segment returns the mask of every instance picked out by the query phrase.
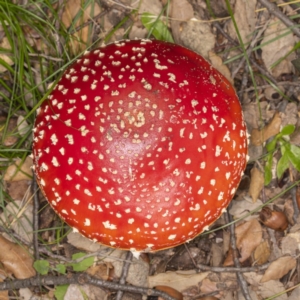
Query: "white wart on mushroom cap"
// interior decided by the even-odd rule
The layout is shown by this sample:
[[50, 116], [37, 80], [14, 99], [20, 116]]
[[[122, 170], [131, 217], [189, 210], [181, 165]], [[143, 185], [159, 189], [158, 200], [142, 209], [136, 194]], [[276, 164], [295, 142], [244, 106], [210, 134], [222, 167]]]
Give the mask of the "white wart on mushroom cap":
[[137, 40], [133, 41], [121, 41], [87, 53], [68, 68], [48, 98], [40, 107], [35, 124], [33, 150], [35, 170], [40, 187], [55, 211], [70, 225], [89, 238], [109, 246], [140, 251], [154, 251], [178, 245], [194, 238], [219, 217], [232, 198], [239, 183], [246, 164], [247, 145], [246, 130], [239, 102], [232, 86], [224, 77], [199, 55], [178, 45], [158, 41]]

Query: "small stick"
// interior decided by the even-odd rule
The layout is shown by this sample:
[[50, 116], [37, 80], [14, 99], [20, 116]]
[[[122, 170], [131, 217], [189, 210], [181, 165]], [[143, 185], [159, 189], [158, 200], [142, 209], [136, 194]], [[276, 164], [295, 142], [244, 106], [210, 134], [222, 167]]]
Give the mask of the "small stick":
[[274, 3], [272, 3], [268, 0], [258, 0], [270, 13], [271, 14], [275, 16], [283, 22], [296, 36], [300, 38], [300, 30], [297, 24], [295, 23], [283, 13], [281, 11]]
[[[229, 228], [230, 228], [230, 234], [231, 232], [230, 238], [230, 242], [233, 253], [233, 255], [234, 263], [235, 267], [240, 268], [240, 264], [237, 253], [238, 253], [236, 245], [235, 230], [235, 224], [231, 224]], [[251, 296], [250, 296], [247, 283], [241, 272], [237, 272], [236, 275], [241, 287], [243, 295], [246, 300], [251, 300]], [[228, 211], [227, 212], [228, 218], [230, 222], [232, 222], [232, 218]]]
[[[126, 280], [129, 270], [133, 256], [131, 251], [128, 251], [126, 256], [122, 271], [121, 276], [119, 282], [119, 284], [125, 284]], [[119, 290], [117, 293], [116, 298], [116, 300], [121, 300], [123, 296], [123, 291]]]

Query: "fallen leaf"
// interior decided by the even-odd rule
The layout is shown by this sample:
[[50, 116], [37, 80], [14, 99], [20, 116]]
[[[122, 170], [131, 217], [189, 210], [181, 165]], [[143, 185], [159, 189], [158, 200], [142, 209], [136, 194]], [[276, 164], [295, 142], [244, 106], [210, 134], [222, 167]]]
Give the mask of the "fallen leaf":
[[289, 300], [299, 300], [300, 298], [300, 286], [298, 286], [298, 287], [294, 289], [289, 297]]
[[242, 199], [244, 200], [236, 201], [234, 200], [233, 199], [231, 208], [229, 209], [229, 213], [236, 219], [243, 217], [243, 220], [247, 221], [254, 218], [258, 218], [257, 217], [256, 215], [251, 215], [245, 218], [244, 219], [245, 214], [258, 208], [263, 205], [262, 201], [258, 199], [256, 202], [253, 202], [251, 197], [246, 196]]
[[297, 255], [298, 251], [299, 251], [300, 237], [300, 232], [298, 231], [299, 232], [288, 233], [286, 236], [282, 238], [281, 243], [282, 254], [289, 255]]
[[196, 273], [196, 271], [192, 270], [190, 271], [185, 271], [167, 272], [148, 277], [148, 283], [150, 288], [152, 288], [158, 285], [163, 285], [171, 287], [179, 291], [180, 292], [191, 286], [198, 285], [199, 281], [200, 282], [207, 277], [209, 273], [207, 272], [200, 273]]
[[[12, 117], [8, 119], [8, 124], [7, 128], [6, 125], [7, 121], [5, 117], [0, 116], [0, 137], [4, 146], [8, 147], [13, 145], [18, 141], [19, 137], [16, 133], [17, 122], [17, 118]], [[1, 55], [0, 57], [1, 59]]]
[[97, 278], [104, 280], [111, 280], [111, 273], [113, 273], [113, 267], [111, 263], [101, 263], [90, 267], [86, 272], [92, 276], [94, 276]]
[[[7, 37], [3, 37], [0, 44], [0, 48], [2, 49], [0, 56], [1, 61], [2, 60], [9, 65], [13, 65], [14, 63], [12, 59], [11, 58], [12, 56], [3, 53], [7, 52], [11, 52], [11, 46]], [[1, 62], [0, 67], [0, 73], [7, 71], [7, 69]]]
[[[257, 1], [256, 0], [248, 1], [241, 0], [237, 0], [235, 3], [234, 10], [234, 18], [239, 30], [239, 34], [241, 35], [242, 40], [245, 44], [251, 40], [252, 39], [252, 35], [255, 30], [255, 26], [257, 21], [257, 19], [255, 11]], [[230, 36], [237, 36], [237, 34], [234, 26], [232, 21], [231, 20], [229, 27], [229, 32]]]
[[12, 242], [6, 239], [0, 234], [0, 261], [8, 273], [12, 273], [17, 279], [24, 279], [35, 276], [36, 273], [33, 267], [33, 258], [25, 247]]
[[228, 79], [231, 84], [233, 84], [233, 80], [231, 76], [231, 73], [228, 67], [223, 63], [222, 58], [212, 51], [209, 51], [208, 53], [208, 57], [210, 61], [214, 68], [215, 68], [223, 75]]
[[88, 239], [77, 232], [71, 231], [67, 236], [68, 243], [81, 250], [89, 252], [97, 252], [103, 249], [103, 247], [101, 244], [93, 242], [92, 240]]
[[21, 237], [28, 242], [32, 242], [33, 236], [33, 229], [32, 225], [33, 217], [33, 205], [27, 201], [24, 206], [24, 202], [20, 200], [16, 200], [12, 202], [9, 202], [6, 206], [4, 211], [0, 215], [1, 224], [5, 224], [6, 228], [10, 228]]
[[260, 193], [264, 186], [264, 180], [265, 182], [264, 175], [258, 168], [254, 167], [253, 167], [250, 172], [251, 174], [251, 178], [249, 190], [249, 194], [252, 198], [253, 202], [256, 202], [258, 198]]
[[32, 196], [31, 187], [31, 180], [27, 179], [28, 180], [12, 181], [8, 181], [7, 180], [5, 189], [8, 194], [11, 198], [13, 200], [23, 199], [25, 194], [26, 196], [26, 200], [31, 198], [30, 197]]
[[[296, 41], [291, 30], [285, 26], [280, 20], [275, 17], [271, 17], [269, 25], [264, 33], [264, 37], [261, 42], [262, 50], [262, 59], [265, 65], [269, 71], [274, 77], [278, 77], [282, 74], [288, 74], [292, 72], [293, 68], [291, 61], [295, 58], [294, 53], [287, 56], [294, 46]], [[272, 65], [287, 55], [278, 65], [273, 68]]]
[[198, 53], [204, 57], [204, 58], [208, 58], [208, 53], [214, 48], [216, 41], [215, 35], [212, 33], [210, 25], [201, 21], [198, 16], [197, 20], [191, 20], [183, 24], [181, 29], [180, 36], [180, 43], [186, 47]]
[[98, 287], [90, 285], [84, 284], [85, 285], [70, 284], [65, 295], [63, 299], [66, 300], [73, 300], [78, 299], [76, 300], [87, 299], [107, 299], [108, 295], [108, 291], [106, 291]]
[[217, 267], [220, 266], [223, 260], [223, 245], [218, 243], [213, 242], [211, 248], [210, 252], [211, 254], [211, 258], [210, 263], [211, 261], [211, 266]]
[[72, 30], [76, 31], [71, 35], [69, 42], [69, 46], [74, 54], [77, 54], [86, 49], [92, 42], [94, 36], [93, 31], [90, 26], [82, 26], [81, 28], [79, 27], [92, 19], [101, 12], [101, 8], [96, 1], [91, 1], [88, 5], [84, 2], [80, 0], [69, 0], [64, 2], [64, 10], [62, 16], [62, 21], [66, 28], [72, 31]]
[[267, 262], [270, 256], [271, 252], [271, 250], [268, 241], [264, 241], [255, 249], [253, 257], [256, 264], [261, 265]]
[[17, 124], [18, 130], [19, 135], [23, 137], [24, 136], [26, 135], [29, 130], [31, 130], [31, 128], [28, 124], [26, 120], [23, 116], [19, 116], [17, 120]]
[[[246, 261], [250, 257], [252, 253], [261, 242], [262, 238], [262, 229], [260, 223], [256, 219], [252, 219], [252, 220], [245, 222], [242, 224], [237, 226], [235, 230], [236, 238], [236, 245], [240, 255], [239, 261], [242, 262]], [[227, 256], [224, 262], [224, 266], [230, 266], [234, 264], [233, 257], [232, 248], [230, 248]]]
[[265, 272], [261, 280], [262, 283], [265, 282], [282, 278], [285, 275], [291, 270], [296, 267], [296, 263], [297, 263], [296, 259], [290, 256], [285, 256], [279, 258], [275, 261], [272, 262]]
[[260, 130], [254, 128], [251, 133], [251, 142], [252, 144], [257, 146], [261, 145], [268, 139], [273, 136], [274, 136], [280, 132], [281, 126], [282, 123], [281, 118], [278, 112], [276, 112], [273, 117], [270, 123]]
[[[0, 291], [0, 300], [9, 300], [8, 290], [4, 291]], [[0, 282], [3, 282], [3, 278], [0, 277]]]
[[[143, 286], [143, 287], [147, 286], [148, 275], [149, 271], [149, 263], [146, 262], [142, 260], [135, 258], [133, 258], [129, 268], [129, 271], [126, 280], [126, 282], [132, 285], [139, 286]], [[122, 254], [118, 260], [111, 261], [111, 265], [112, 264], [114, 268], [114, 272], [115, 276], [120, 277], [122, 273], [125, 259], [126, 259], [127, 251], [123, 251]]]
[[217, 286], [217, 283], [210, 280], [211, 279], [205, 278], [202, 282], [200, 288], [201, 293], [206, 294], [212, 293], [215, 292], [219, 290]]
[[32, 175], [32, 171], [31, 168], [33, 163], [31, 157], [27, 156], [25, 160], [18, 158], [8, 166], [4, 175], [4, 180], [7, 181], [14, 181], [27, 180], [31, 179]]
[[[180, 41], [181, 28], [182, 22], [188, 21], [189, 20], [194, 17], [194, 11], [192, 5], [186, 0], [172, 0], [171, 5], [170, 17], [172, 18], [171, 23], [171, 27], [173, 36], [176, 43], [179, 43]], [[146, 2], [148, 1], [144, 1], [142, 2]]]
[[243, 275], [247, 282], [251, 285], [255, 287], [256, 292], [259, 296], [259, 299], [266, 299], [266, 298], [274, 296], [276, 294], [281, 294], [275, 298], [277, 299], [275, 300], [286, 300], [288, 299], [287, 295], [285, 291], [285, 287], [282, 283], [277, 280], [271, 280], [267, 282], [262, 283], [260, 278], [264, 277], [256, 272], [250, 272], [248, 273], [243, 273]]

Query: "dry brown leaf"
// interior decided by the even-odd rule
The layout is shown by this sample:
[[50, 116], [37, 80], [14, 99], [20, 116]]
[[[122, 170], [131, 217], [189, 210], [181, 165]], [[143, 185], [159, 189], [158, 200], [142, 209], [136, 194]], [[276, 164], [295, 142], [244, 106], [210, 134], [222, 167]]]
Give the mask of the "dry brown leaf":
[[[297, 123], [299, 119], [299, 116], [298, 107], [297, 103], [288, 103], [285, 108], [283, 114], [281, 115], [282, 123], [282, 127], [284, 127], [287, 125], [294, 125], [298, 127]], [[297, 131], [298, 130], [294, 131], [297, 132]]]
[[33, 267], [33, 258], [25, 248], [26, 247], [11, 242], [6, 239], [0, 234], [0, 261], [3, 265], [7, 272], [12, 274], [18, 279], [25, 279], [36, 275], [35, 269]]
[[[108, 295], [108, 291], [106, 291], [98, 287], [90, 285], [84, 284], [85, 285], [70, 284], [64, 297], [64, 300], [70, 300], [97, 299], [107, 299]], [[86, 297], [83, 296], [86, 295]]]
[[24, 195], [28, 195], [27, 199], [29, 199], [32, 195], [30, 187], [31, 185], [31, 180], [23, 180], [19, 181], [14, 181], [6, 182], [5, 189], [6, 191], [13, 200], [22, 199], [24, 198]]
[[[265, 65], [274, 77], [278, 77], [282, 74], [287, 74], [291, 73], [293, 69], [291, 61], [295, 58], [294, 53], [287, 55], [293, 48], [296, 41], [291, 31], [278, 19], [272, 16], [268, 27], [264, 33], [264, 37], [261, 42], [262, 48], [262, 59]], [[273, 68], [272, 69], [272, 65], [280, 59], [285, 58], [278, 65]], [[290, 33], [285, 35], [284, 33]]]
[[276, 260], [277, 261], [272, 262], [265, 272], [261, 280], [262, 283], [272, 280], [274, 280], [279, 279], [285, 275], [291, 270], [296, 267], [296, 263], [297, 263], [296, 259], [290, 256], [284, 256], [286, 257], [281, 257]]
[[209, 51], [208, 53], [208, 57], [210, 61], [214, 68], [215, 68], [223, 75], [233, 84], [233, 80], [231, 76], [231, 73], [227, 65], [223, 64], [223, 62], [220, 56], [219, 56], [215, 53], [213, 51]]
[[200, 288], [201, 293], [206, 294], [212, 293], [216, 291], [218, 291], [217, 282], [214, 282], [207, 278], [205, 278], [202, 282]]
[[96, 252], [102, 250], [104, 246], [101, 245], [101, 244], [93, 242], [92, 240], [88, 239], [77, 232], [70, 232], [67, 236], [68, 243], [81, 250], [91, 252]]
[[252, 102], [244, 104], [243, 107], [244, 117], [245, 121], [251, 130], [253, 128], [257, 128], [260, 126], [261, 120], [267, 120], [271, 119], [274, 115], [275, 111], [271, 110], [270, 110], [268, 101], [260, 101], [259, 106], [258, 106], [256, 102]]
[[96, 277], [97, 278], [105, 280], [111, 280], [111, 274], [113, 271], [113, 267], [111, 263], [101, 263], [99, 264], [98, 264], [89, 268], [86, 272], [91, 275]]
[[251, 180], [249, 190], [249, 194], [252, 198], [253, 202], [256, 202], [258, 198], [260, 193], [264, 186], [264, 175], [258, 168], [254, 167], [251, 170]]
[[256, 272], [251, 272], [247, 273], [243, 273], [244, 276], [247, 282], [251, 285], [255, 287], [256, 292], [259, 296], [259, 299], [265, 299], [269, 297], [273, 296], [278, 293], [282, 293], [280, 295], [276, 297], [276, 300], [286, 300], [288, 299], [287, 295], [284, 290], [286, 290], [284, 286], [280, 281], [276, 280], [271, 280], [267, 282], [261, 283], [261, 279], [263, 276]]
[[[6, 48], [8, 52], [11, 50], [11, 46], [7, 37], [4, 37], [1, 42], [0, 44], [0, 48], [5, 50], [4, 51], [0, 51], [4, 53]], [[2, 60], [9, 65], [13, 65], [14, 62], [13, 61], [9, 55], [4, 54], [0, 54], [0, 59]], [[3, 65], [1, 62], [0, 67], [0, 74], [8, 70], [3, 66]]]
[[[18, 140], [18, 135], [16, 134], [17, 120], [16, 118], [12, 117], [9, 119], [7, 129], [5, 126], [6, 121], [7, 123], [6, 117], [0, 116], [0, 137], [2, 141], [3, 145], [8, 147], [14, 145]], [[6, 130], [3, 129], [6, 128]]]
[[[74, 29], [79, 27], [92, 19], [101, 12], [101, 8], [96, 1], [92, 1], [83, 11], [83, 6], [87, 5], [84, 1], [78, 0], [69, 0], [65, 2], [64, 11], [62, 15], [62, 21], [66, 28], [69, 28], [74, 20], [78, 15], [80, 16], [74, 25], [71, 29]], [[86, 49], [88, 45], [92, 43], [93, 36], [93, 32], [90, 32], [90, 26], [83, 26], [80, 30], [76, 30], [76, 31], [72, 36], [70, 43], [71, 43], [70, 47], [74, 54], [77, 54]]]
[[182, 22], [187, 21], [194, 17], [194, 11], [192, 5], [186, 0], [172, 0], [171, 5], [172, 5], [170, 15], [171, 19], [172, 17], [171, 26], [172, 32], [175, 42], [178, 43], [180, 42], [180, 38], [181, 26]]
[[[262, 231], [260, 223], [255, 219], [246, 222], [242, 224], [237, 226], [235, 230], [236, 238], [236, 245], [240, 255], [239, 261], [242, 262], [246, 261], [250, 257], [252, 253], [261, 242], [262, 238]], [[224, 266], [229, 266], [233, 265], [233, 258], [232, 249], [230, 248], [227, 256], [224, 262]]]
[[296, 232], [289, 233], [284, 237], [282, 238], [281, 243], [282, 254], [284, 255], [288, 254], [289, 255], [295, 255], [297, 254], [299, 250], [300, 238], [300, 232], [298, 231]]
[[186, 47], [198, 53], [207, 59], [209, 51], [210, 51], [214, 48], [216, 41], [215, 35], [213, 34], [211, 29], [211, 25], [203, 22], [198, 17], [196, 21], [191, 20], [183, 24], [180, 34], [180, 43]]
[[5, 226], [11, 229], [21, 237], [25, 240], [31, 243], [33, 238], [33, 229], [32, 225], [33, 217], [33, 205], [29, 201], [24, 204], [24, 202], [20, 200], [16, 200], [8, 203], [5, 208], [5, 211], [0, 214], [0, 219]]
[[[237, 0], [235, 4], [234, 10], [234, 14], [235, 22], [236, 22], [239, 29], [239, 32], [241, 36], [244, 43], [245, 43], [249, 42], [252, 38], [252, 33], [254, 32], [257, 18], [256, 15], [255, 11], [256, 5], [257, 0], [247, 1], [241, 0]], [[236, 36], [236, 31], [232, 21], [229, 27], [230, 36]]]
[[18, 130], [19, 135], [23, 137], [23, 135], [24, 137], [27, 133], [31, 128], [28, 124], [26, 120], [23, 116], [19, 116], [17, 120], [17, 124]]
[[221, 265], [223, 260], [223, 246], [222, 244], [218, 244], [214, 242], [215, 243], [212, 243], [211, 249], [210, 254], [211, 252], [211, 266], [216, 267]]
[[[9, 300], [9, 297], [7, 289], [6, 291], [0, 291], [0, 300]], [[3, 282], [3, 278], [0, 277], [0, 282]]]
[[141, 14], [145, 12], [150, 13], [156, 16], [159, 16], [163, 8], [163, 6], [160, 0], [153, 0], [151, 1], [133, 1], [132, 6], [132, 8], [137, 9], [139, 9], [138, 12], [141, 17]]
[[[128, 274], [126, 280], [129, 284], [137, 286], [143, 286], [143, 287], [147, 286], [148, 277], [149, 269], [149, 263], [145, 262], [145, 261], [134, 258], [133, 258], [132, 262], [130, 265]], [[123, 251], [121, 257], [120, 255], [120, 260], [115, 260], [111, 262], [114, 268], [114, 272], [115, 276], [120, 277], [122, 273], [124, 265], [124, 260], [126, 259], [127, 251]]]
[[171, 272], [161, 273], [153, 276], [149, 276], [148, 279], [148, 283], [150, 288], [152, 288], [158, 285], [163, 285], [171, 287], [181, 292], [191, 286], [198, 285], [199, 282], [206, 278], [209, 273], [208, 272], [200, 273], [196, 273], [196, 271], [192, 270], [190, 271], [183, 271]]
[[271, 250], [268, 241], [264, 241], [255, 249], [253, 257], [254, 257], [254, 261], [259, 265], [261, 265], [267, 262], [270, 256], [271, 252]]
[[7, 181], [15, 181], [26, 180], [30, 180], [32, 176], [32, 172], [31, 168], [33, 163], [31, 157], [27, 156], [27, 157], [24, 162], [22, 159], [18, 158], [12, 163], [9, 166], [6, 171], [4, 175], [4, 180]]
[[289, 300], [299, 300], [300, 298], [300, 286], [296, 287], [298, 288], [295, 288], [289, 297]]
[[280, 132], [280, 130], [282, 122], [281, 118], [278, 112], [276, 112], [273, 117], [270, 123], [263, 128], [262, 130], [254, 129], [252, 130], [251, 137], [251, 143], [254, 145], [258, 146], [263, 144], [266, 140]]
[[243, 220], [247, 221], [254, 218], [258, 218], [257, 217], [256, 215], [251, 215], [247, 217], [244, 217], [246, 213], [247, 213], [254, 210], [263, 205], [263, 202], [260, 200], [259, 199], [255, 202], [253, 202], [251, 197], [247, 196], [245, 196], [242, 201], [237, 201], [233, 200], [232, 203], [232, 205], [229, 211], [230, 214], [236, 219], [243, 217]]

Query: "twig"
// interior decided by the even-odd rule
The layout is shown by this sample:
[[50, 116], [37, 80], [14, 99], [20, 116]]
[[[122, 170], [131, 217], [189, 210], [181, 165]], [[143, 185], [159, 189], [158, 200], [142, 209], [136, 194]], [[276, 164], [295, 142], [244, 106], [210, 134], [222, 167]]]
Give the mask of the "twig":
[[[258, 41], [267, 28], [270, 22], [270, 20], [266, 21], [262, 29], [260, 29], [252, 41], [251, 41], [249, 46], [246, 52], [246, 55], [249, 57]], [[245, 64], [246, 60], [246, 56], [244, 55], [240, 61], [238, 67], [232, 73], [232, 78], [236, 78], [235, 77], [238, 72], [242, 67]]]
[[12, 281], [2, 282], [0, 284], [0, 290], [14, 290], [24, 288], [42, 285], [54, 285], [77, 284], [83, 285], [88, 284], [99, 287], [117, 291], [121, 290], [125, 292], [137, 293], [149, 296], [159, 296], [167, 300], [177, 300], [165, 293], [158, 290], [134, 286], [130, 286], [98, 279], [85, 273], [79, 273], [77, 274], [73, 274], [69, 276], [64, 275], [60, 276], [41, 276], [40, 278], [34, 277], [26, 279]]
[[[277, 82], [275, 78], [270, 74], [258, 65], [253, 58], [252, 59], [250, 55], [249, 58], [249, 59], [251, 63], [252, 64], [259, 70], [261, 74], [262, 74], [272, 82], [277, 85]], [[235, 46], [239, 47], [240, 46], [230, 35], [226, 33], [220, 25], [216, 22], [213, 23], [213, 24], [222, 35], [227, 39]], [[240, 47], [239, 49], [241, 50]]]
[[299, 209], [297, 199], [297, 191], [298, 187], [296, 186], [295, 186], [291, 189], [290, 194], [291, 192], [293, 207], [294, 211], [293, 216], [293, 220], [295, 223], [296, 225], [297, 221], [299, 214]]
[[[236, 246], [235, 229], [235, 225], [233, 224], [231, 224], [229, 228], [230, 228], [230, 243], [232, 250], [233, 254], [233, 258], [235, 267], [240, 268], [240, 263], [238, 257], [238, 252]], [[240, 284], [244, 298], [247, 300], [251, 300], [251, 296], [250, 296], [247, 283], [243, 276], [244, 275], [240, 272], [237, 272], [236, 275]], [[228, 211], [227, 210], [227, 215], [230, 223], [232, 220], [232, 218]]]
[[38, 191], [38, 187], [35, 175], [33, 175], [32, 185], [33, 197], [33, 245], [35, 261], [40, 259], [39, 250], [38, 238], [39, 220], [39, 213], [38, 215], [39, 209], [39, 204]]
[[300, 26], [295, 23], [283, 13], [281, 11], [277, 6], [276, 4], [272, 3], [268, 0], [258, 0], [270, 13], [271, 14], [275, 16], [283, 22], [296, 36], [300, 38], [300, 30], [298, 27]]
[[108, 8], [104, 10], [92, 18], [88, 19], [87, 21], [73, 29], [68, 33], [73, 34], [76, 32], [77, 32], [83, 28], [91, 24], [91, 23], [95, 23], [95, 20], [104, 16], [112, 9], [110, 8]]
[[[126, 280], [133, 256], [131, 251], [128, 251], [126, 255], [125, 262], [124, 261], [122, 272], [120, 277], [119, 284], [125, 284]], [[116, 298], [116, 300], [121, 300], [123, 296], [123, 291], [119, 290], [117, 293]]]
[[54, 35], [54, 40], [57, 48], [58, 54], [60, 57], [62, 54], [62, 46], [58, 32], [59, 32], [60, 26], [61, 21], [64, 7], [64, 2], [63, 0], [59, 0], [58, 3], [58, 9], [59, 9], [58, 13], [58, 17], [55, 22], [55, 28], [56, 32], [52, 35]]
[[[298, 87], [300, 86], [300, 82], [296, 81], [298, 82], [283, 81], [276, 83], [280, 86], [291, 86]], [[255, 87], [258, 89], [264, 89], [271, 86], [269, 85], [271, 84], [267, 84], [259, 86]], [[254, 87], [250, 87], [244, 90], [245, 92], [249, 92], [254, 90]]]

